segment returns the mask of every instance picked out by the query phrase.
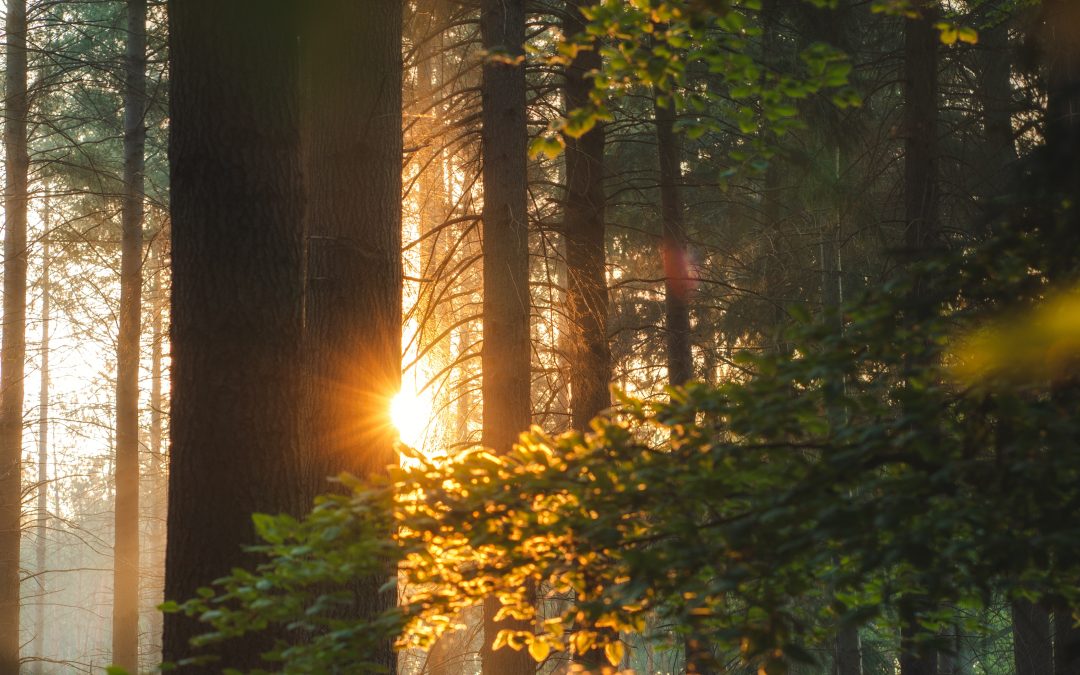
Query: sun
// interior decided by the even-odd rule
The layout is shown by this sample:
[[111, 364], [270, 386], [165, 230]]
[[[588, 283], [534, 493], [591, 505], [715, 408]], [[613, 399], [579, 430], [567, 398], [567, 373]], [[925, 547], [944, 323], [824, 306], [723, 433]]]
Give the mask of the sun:
[[400, 441], [413, 448], [421, 448], [430, 421], [431, 409], [430, 402], [424, 397], [408, 391], [404, 390], [396, 394], [392, 400], [390, 408], [391, 420], [399, 435]]

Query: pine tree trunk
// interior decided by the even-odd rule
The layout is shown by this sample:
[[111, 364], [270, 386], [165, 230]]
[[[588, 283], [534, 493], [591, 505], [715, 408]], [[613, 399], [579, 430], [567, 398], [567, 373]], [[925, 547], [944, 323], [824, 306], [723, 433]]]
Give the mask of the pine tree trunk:
[[[905, 246], [912, 261], [917, 261], [927, 254], [937, 235], [937, 54], [939, 39], [934, 23], [936, 18], [936, 0], [921, 0], [918, 6], [919, 17], [905, 19], [904, 64], [904, 186]], [[937, 657], [935, 652], [917, 639], [924, 629], [915, 620], [915, 611], [921, 603], [930, 602], [925, 598], [913, 598], [911, 610], [902, 617], [900, 655], [900, 675], [936, 675]], [[925, 281], [917, 275], [912, 301], [921, 306]], [[916, 306], [913, 321], [924, 310]]]
[[[151, 294], [151, 372], [149, 445], [150, 453], [150, 536], [148, 569], [158, 574], [164, 571], [166, 483], [162, 442], [163, 430], [163, 398], [162, 393], [163, 371], [163, 343], [165, 339], [162, 314], [165, 309], [165, 298], [162, 287], [162, 277], [165, 271], [160, 242], [154, 241], [150, 246], [153, 275]], [[148, 619], [151, 652], [155, 653], [160, 649], [163, 625], [163, 615], [157, 608], [161, 601], [160, 586], [155, 585], [155, 597], [149, 602]]]
[[680, 185], [682, 180], [681, 161], [681, 143], [674, 129], [676, 114], [673, 102], [655, 98], [656, 132], [658, 144], [662, 230], [662, 253], [664, 264], [665, 308], [665, 329], [669, 382], [673, 386], [683, 385], [693, 378], [693, 365], [689, 303], [691, 289], [689, 261]]
[[[401, 384], [402, 269], [401, 264], [402, 66], [401, 55], [402, 3], [398, 0], [323, 0], [307, 3], [301, 39], [305, 169], [307, 196], [308, 261], [304, 352], [308, 370], [305, 431], [308, 482], [301, 494], [307, 504], [318, 494], [332, 489], [327, 479], [344, 471], [363, 478], [383, 473], [397, 461], [388, 409]], [[379, 592], [387, 578], [366, 579], [356, 591], [354, 612], [370, 617], [397, 602], [395, 593]], [[396, 658], [388, 642], [372, 659], [392, 669]]]
[[39, 597], [35, 604], [34, 627], [35, 655], [39, 660], [35, 663], [34, 672], [41, 674], [44, 670], [43, 658], [45, 653], [46, 635], [45, 608], [48, 590], [46, 586], [48, 507], [49, 392], [50, 358], [50, 264], [49, 231], [51, 216], [49, 195], [45, 195], [43, 215], [41, 294], [42, 293], [39, 391], [37, 506], [35, 554], [35, 570], [39, 576], [37, 585]]
[[[569, 367], [571, 427], [578, 430], [587, 430], [591, 419], [610, 406], [611, 365], [607, 331], [608, 307], [608, 291], [606, 278], [604, 164], [605, 132], [602, 124], [598, 124], [581, 138], [566, 138], [566, 191], [564, 221], [566, 256], [567, 302], [570, 321]], [[601, 67], [601, 58], [595, 50], [579, 51], [566, 71], [564, 90], [567, 112], [587, 105], [593, 84], [586, 74]], [[570, 37], [584, 31], [586, 22], [580, 10], [588, 4], [582, 0], [568, 0], [563, 32]]]
[[[606, 276], [606, 251], [604, 175], [605, 130], [602, 124], [598, 124], [580, 138], [566, 137], [564, 227], [567, 328], [570, 333], [567, 340], [570, 422], [572, 430], [587, 431], [591, 419], [610, 406], [611, 361], [607, 330], [608, 310], [608, 290]], [[579, 51], [564, 72], [564, 92], [566, 112], [588, 105], [593, 83], [586, 75], [603, 64], [596, 50]], [[585, 31], [586, 22], [581, 10], [589, 4], [582, 0], [567, 0], [563, 34], [573, 36]], [[574, 655], [575, 662], [592, 672], [599, 672], [602, 667], [609, 665], [602, 649], [591, 649], [587, 653]], [[607, 638], [618, 639], [612, 632]]]
[[[172, 397], [166, 598], [180, 600], [193, 597], [197, 588], [255, 559], [240, 548], [254, 541], [253, 512], [301, 514], [311, 506], [301, 482], [306, 463], [300, 452], [301, 353], [303, 293], [303, 193], [300, 146], [298, 3], [294, 0], [237, 0], [219, 3], [196, 3], [174, 0], [168, 6], [170, 45], [170, 153], [172, 237]], [[205, 630], [193, 620], [174, 614], [165, 619], [164, 656], [170, 661], [189, 655], [188, 638]], [[219, 672], [225, 664], [245, 669], [257, 666], [268, 638], [259, 636], [230, 641], [226, 662], [183, 672]]]
[[1026, 600], [1014, 600], [1011, 604], [1014, 657], [1016, 675], [1040, 675], [1053, 672], [1053, 648], [1050, 629], [1049, 613], [1044, 609]]
[[27, 25], [25, 0], [8, 0], [5, 30], [6, 38], [6, 57], [4, 119], [5, 172], [4, 205], [5, 220], [3, 292], [3, 334], [0, 349], [0, 673], [17, 673], [21, 638], [19, 618], [20, 606], [20, 581], [19, 577], [22, 473], [22, 438], [25, 355], [28, 172], [27, 127], [28, 106], [27, 87]]
[[[509, 452], [519, 433], [527, 429], [530, 422], [530, 303], [528, 266], [526, 85], [524, 64], [485, 59], [482, 77], [482, 148], [484, 200], [482, 212], [483, 234], [483, 348], [482, 352], [483, 444], [497, 452]], [[501, 52], [511, 57], [524, 56], [525, 0], [480, 0], [482, 46], [490, 53]], [[528, 630], [529, 623], [509, 620], [497, 622], [493, 619], [501, 604], [495, 597], [484, 601], [484, 642], [481, 652], [483, 675], [522, 675], [535, 673], [535, 664], [526, 652], [505, 647], [496, 651], [491, 648], [500, 629]]]
[[139, 622], [139, 496], [140, 482], [139, 459], [139, 373], [140, 359], [144, 170], [146, 75], [146, 0], [127, 0], [127, 42], [125, 62], [124, 105], [124, 195], [122, 213], [121, 291], [117, 356], [116, 407], [116, 481], [113, 604], [112, 661], [134, 675], [138, 670]]

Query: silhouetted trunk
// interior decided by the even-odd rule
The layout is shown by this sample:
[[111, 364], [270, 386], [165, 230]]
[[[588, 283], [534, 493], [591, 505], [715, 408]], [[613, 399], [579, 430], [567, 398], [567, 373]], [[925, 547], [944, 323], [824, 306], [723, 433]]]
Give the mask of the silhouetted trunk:
[[[936, 4], [934, 0], [922, 0], [917, 7], [919, 17], [905, 19], [904, 64], [904, 187], [905, 245], [910, 260], [917, 262], [926, 256], [937, 234], [937, 53], [939, 37], [934, 24], [936, 17]], [[924, 630], [915, 619], [916, 611], [931, 600], [919, 597], [911, 599], [910, 611], [901, 613], [900, 675], [936, 675], [937, 655], [920, 637]], [[922, 304], [925, 280], [918, 273], [912, 299], [918, 305]], [[925, 310], [917, 306], [913, 315], [913, 322]], [[912, 360], [907, 367], [917, 365]]]
[[116, 475], [112, 653], [112, 662], [133, 674], [138, 672], [139, 616], [139, 372], [140, 360], [144, 169], [146, 76], [146, 0], [127, 0], [127, 43], [125, 60], [124, 107], [124, 194], [122, 210], [121, 271], [121, 290], [117, 352], [116, 409]]
[[[306, 462], [299, 451], [303, 277], [303, 191], [300, 146], [298, 5], [294, 0], [237, 0], [219, 3], [196, 3], [174, 0], [168, 4], [170, 51], [170, 155], [172, 243], [171, 435], [166, 598], [181, 600], [195, 596], [196, 589], [255, 559], [240, 548], [254, 541], [252, 513], [302, 513], [311, 506], [302, 485]], [[164, 657], [171, 661], [189, 654], [188, 638], [205, 630], [193, 620], [174, 614], [165, 618]], [[247, 669], [257, 665], [268, 638], [258, 636], [229, 641], [226, 664]], [[191, 670], [219, 673], [224, 663]]]
[[976, 92], [983, 109], [984, 142], [982, 156], [978, 158], [983, 165], [980, 175], [980, 183], [976, 188], [976, 195], [983, 203], [984, 214], [988, 216], [989, 202], [998, 197], [1009, 187], [1009, 177], [1013, 173], [1007, 169], [1017, 160], [1015, 136], [1012, 126], [1013, 100], [1011, 61], [1012, 53], [1009, 46], [1008, 25], [1002, 22], [981, 30], [979, 34], [979, 76]]
[[665, 334], [670, 385], [676, 386], [684, 384], [693, 378], [693, 367], [689, 307], [689, 297], [692, 288], [680, 185], [682, 180], [681, 161], [681, 142], [674, 129], [676, 114], [673, 101], [665, 101], [658, 94], [655, 100], [656, 132], [658, 145], [661, 205], [662, 235], [661, 245], [664, 268], [665, 308]]
[[38, 575], [36, 585], [39, 596], [35, 604], [34, 627], [34, 655], [39, 659], [34, 666], [35, 673], [44, 673], [44, 664], [41, 660], [45, 653], [46, 637], [45, 606], [48, 593], [46, 583], [48, 508], [49, 389], [49, 377], [50, 313], [51, 309], [49, 228], [51, 219], [50, 198], [48, 194], [44, 197], [42, 248], [42, 273], [40, 285], [42, 297], [39, 388], [37, 504], [35, 555], [35, 571]]
[[[301, 498], [309, 505], [315, 495], [332, 489], [326, 479], [345, 471], [364, 478], [383, 473], [398, 461], [394, 450], [395, 435], [389, 417], [390, 402], [401, 384], [402, 269], [401, 264], [402, 64], [401, 57], [402, 3], [398, 0], [321, 0], [307, 3], [301, 42], [304, 107], [304, 154], [307, 197], [308, 254], [305, 349], [308, 374], [305, 428], [306, 485]], [[366, 579], [356, 590], [354, 611], [368, 617], [396, 603], [396, 594], [378, 591], [387, 578]], [[388, 642], [372, 659], [392, 669], [395, 656]]]
[[[500, 59], [484, 61], [482, 86], [482, 146], [484, 201], [482, 213], [483, 231], [483, 444], [499, 453], [509, 452], [519, 433], [527, 429], [530, 422], [530, 304], [528, 268], [526, 84], [524, 63], [507, 63]], [[525, 33], [525, 0], [482, 0], [480, 22], [483, 47], [489, 52], [502, 52], [511, 57], [522, 56]], [[480, 654], [484, 675], [516, 675], [535, 672], [535, 665], [526, 651], [515, 651], [507, 647], [493, 652], [492, 643], [499, 629], [526, 630], [528, 622], [492, 620], [501, 605], [495, 597], [484, 601], [484, 643]]]
[[19, 618], [20, 606], [20, 555], [22, 439], [25, 356], [28, 173], [27, 128], [28, 102], [27, 91], [26, 0], [8, 0], [5, 29], [6, 39], [6, 59], [4, 113], [5, 184], [4, 189], [4, 208], [5, 220], [3, 290], [3, 333], [0, 348], [0, 673], [17, 673], [21, 638]]
[[1016, 675], [1040, 675], [1053, 672], [1053, 651], [1050, 628], [1049, 612], [1035, 604], [1025, 600], [1014, 600], [1011, 604], [1013, 643]]

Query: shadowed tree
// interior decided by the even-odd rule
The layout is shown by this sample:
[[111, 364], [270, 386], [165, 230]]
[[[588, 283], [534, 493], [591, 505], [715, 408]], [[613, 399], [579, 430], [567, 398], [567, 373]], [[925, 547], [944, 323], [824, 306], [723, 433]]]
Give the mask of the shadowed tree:
[[22, 449], [26, 306], [28, 173], [27, 125], [28, 109], [27, 82], [27, 21], [25, 0], [8, 0], [6, 17], [4, 123], [5, 179], [4, 194], [5, 233], [4, 237], [3, 332], [0, 348], [0, 673], [17, 673], [21, 638], [19, 617], [20, 609], [20, 580], [19, 576], [22, 491]]

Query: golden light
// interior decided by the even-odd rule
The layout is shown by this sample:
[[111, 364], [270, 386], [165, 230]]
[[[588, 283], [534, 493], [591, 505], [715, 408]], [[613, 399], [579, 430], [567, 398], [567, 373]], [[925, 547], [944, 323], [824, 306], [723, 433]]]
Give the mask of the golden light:
[[391, 400], [391, 420], [398, 432], [401, 441], [411, 447], [420, 449], [430, 421], [431, 411], [431, 403], [427, 398], [406, 390], [402, 390]]

